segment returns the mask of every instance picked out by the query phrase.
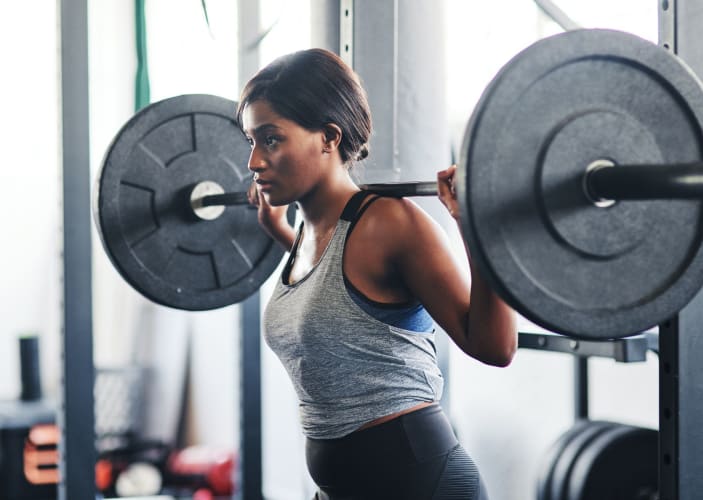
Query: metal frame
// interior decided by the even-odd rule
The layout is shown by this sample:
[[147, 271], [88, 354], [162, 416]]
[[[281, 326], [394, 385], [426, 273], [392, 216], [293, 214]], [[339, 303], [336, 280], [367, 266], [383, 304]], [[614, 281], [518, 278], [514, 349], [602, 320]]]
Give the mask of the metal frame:
[[692, 500], [700, 498], [700, 493], [703, 488], [703, 453], [703, 431], [700, 426], [700, 419], [703, 414], [703, 392], [701, 385], [703, 378], [703, 366], [700, 361], [703, 354], [703, 342], [700, 342], [701, 328], [703, 321], [703, 293], [699, 293], [675, 318], [660, 325], [659, 407], [660, 437], [659, 463], [660, 471], [660, 500]]
[[574, 377], [574, 420], [577, 421], [589, 418], [589, 372], [588, 357], [576, 356], [573, 361]]
[[658, 335], [649, 333], [633, 337], [611, 340], [579, 340], [558, 335], [526, 332], [519, 332], [518, 339], [518, 347], [544, 351], [565, 353], [573, 355], [574, 417], [575, 421], [589, 418], [589, 357], [596, 357], [609, 358], [615, 361], [629, 363], [646, 361], [647, 351], [658, 352]]
[[[703, 292], [699, 292], [697, 296], [673, 318], [660, 325], [659, 403], [660, 409], [660, 466], [660, 500], [693, 500], [699, 498], [703, 487], [703, 432], [699, 422], [703, 415], [703, 365], [700, 361], [703, 357], [703, 343], [700, 339], [703, 322]], [[659, 0], [659, 44], [681, 57], [699, 77], [703, 78], [703, 48], [700, 43], [700, 30], [703, 25], [703, 0]]]
[[239, 487], [234, 497], [239, 500], [262, 500], [262, 432], [261, 385], [260, 294], [257, 292], [242, 303], [241, 307], [240, 380], [240, 439], [238, 468], [239, 472]]
[[582, 27], [567, 15], [556, 3], [551, 0], [534, 0], [535, 4], [549, 17], [563, 29], [566, 31], [579, 29]]
[[[239, 423], [240, 433], [239, 456], [237, 467], [239, 481], [237, 490], [232, 498], [240, 500], [258, 500], [263, 499], [262, 460], [261, 354], [260, 293], [257, 291], [240, 305], [241, 322], [240, 333], [241, 338], [240, 347], [240, 419]], [[238, 0], [238, 43], [239, 49], [238, 70], [239, 88], [242, 89], [248, 80], [259, 68], [259, 44], [252, 42], [261, 38], [260, 21], [260, 0]]]
[[658, 29], [659, 27], [659, 45], [675, 53], [676, 53], [675, 27], [676, 21], [676, 0], [659, 0]]
[[59, 5], [60, 54], [63, 185], [63, 297], [62, 348], [62, 378], [58, 422], [61, 430], [60, 455], [61, 482], [58, 489], [60, 499], [84, 499], [95, 498], [94, 470], [96, 459], [94, 428], [94, 375], [92, 323], [91, 251], [89, 125], [88, 50], [87, 0], [62, 0]]
[[[399, 33], [398, 0], [378, 2], [374, 0], [355, 0], [353, 4], [353, 31], [352, 35], [354, 59], [352, 68], [360, 75], [366, 88], [369, 102], [373, 115], [375, 131], [371, 141], [372, 156], [364, 162], [365, 173], [369, 181], [398, 181], [402, 175], [410, 177], [412, 165], [406, 164], [401, 165], [399, 159], [398, 128], [398, 80], [399, 66], [398, 55]], [[344, 42], [340, 32], [340, 45]], [[340, 18], [344, 14], [340, 8]]]
[[657, 336], [648, 334], [612, 340], [579, 340], [559, 335], [527, 332], [520, 332], [518, 338], [518, 346], [522, 348], [567, 353], [580, 357], [600, 357], [609, 358], [619, 362], [642, 362], [646, 360], [647, 350], [657, 351]]
[[338, 53], [344, 62], [350, 67], [354, 67], [354, 0], [340, 0], [339, 45]]

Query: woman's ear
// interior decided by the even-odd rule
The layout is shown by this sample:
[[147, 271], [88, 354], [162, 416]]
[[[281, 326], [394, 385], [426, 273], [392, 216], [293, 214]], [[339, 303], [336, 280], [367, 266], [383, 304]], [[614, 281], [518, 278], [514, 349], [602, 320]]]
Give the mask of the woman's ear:
[[329, 123], [323, 126], [324, 139], [324, 143], [323, 152], [330, 153], [338, 148], [342, 138], [342, 132], [341, 128], [337, 125], [333, 123]]

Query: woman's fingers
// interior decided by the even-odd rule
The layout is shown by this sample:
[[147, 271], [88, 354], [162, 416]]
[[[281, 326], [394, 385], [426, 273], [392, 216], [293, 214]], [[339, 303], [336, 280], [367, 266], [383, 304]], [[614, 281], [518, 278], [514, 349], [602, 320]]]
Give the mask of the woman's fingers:
[[458, 220], [459, 216], [458, 204], [455, 186], [454, 184], [456, 169], [456, 165], [453, 165], [448, 168], [437, 173], [438, 195], [439, 199], [447, 208], [452, 217]]
[[257, 207], [261, 204], [260, 203], [259, 192], [257, 188], [257, 184], [254, 182], [252, 182], [249, 187], [247, 191], [247, 197], [250, 204]]

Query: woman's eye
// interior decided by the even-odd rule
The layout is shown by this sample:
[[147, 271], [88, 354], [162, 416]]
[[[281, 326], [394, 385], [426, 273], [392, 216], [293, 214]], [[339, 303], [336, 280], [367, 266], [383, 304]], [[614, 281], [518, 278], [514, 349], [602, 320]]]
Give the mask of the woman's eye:
[[248, 144], [252, 147], [253, 147], [254, 143], [253, 139], [250, 137], [246, 137], [246, 140]]
[[265, 139], [265, 144], [268, 146], [273, 146], [279, 142], [277, 137], [273, 136], [267, 136]]

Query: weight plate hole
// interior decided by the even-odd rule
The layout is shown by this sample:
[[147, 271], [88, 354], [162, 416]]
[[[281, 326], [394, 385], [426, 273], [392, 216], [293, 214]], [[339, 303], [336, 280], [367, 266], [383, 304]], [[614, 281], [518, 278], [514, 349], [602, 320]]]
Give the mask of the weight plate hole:
[[599, 208], [609, 208], [616, 204], [616, 200], [602, 198], [594, 196], [588, 186], [588, 176], [590, 172], [603, 168], [614, 167], [615, 163], [613, 161], [606, 159], [598, 159], [587, 166], [583, 179], [582, 185], [584, 194], [589, 201]]

